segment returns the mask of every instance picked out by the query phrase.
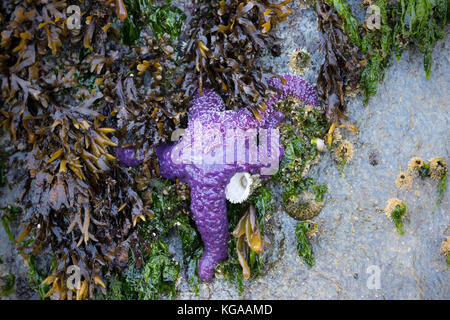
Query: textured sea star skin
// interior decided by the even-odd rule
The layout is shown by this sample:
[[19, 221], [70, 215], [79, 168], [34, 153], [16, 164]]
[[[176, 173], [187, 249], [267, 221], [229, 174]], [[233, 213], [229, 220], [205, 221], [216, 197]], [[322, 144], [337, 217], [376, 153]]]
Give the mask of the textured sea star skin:
[[[225, 189], [231, 178], [237, 172], [248, 172], [252, 174], [260, 173], [261, 168], [268, 167], [267, 163], [247, 163], [250, 161], [235, 161], [231, 163], [215, 163], [174, 161], [174, 155], [181, 150], [193, 155], [201, 155], [205, 156], [213, 151], [219, 153], [227, 147], [225, 135], [229, 136], [229, 130], [234, 129], [246, 130], [263, 128], [267, 129], [274, 128], [284, 117], [282, 113], [274, 110], [275, 102], [288, 96], [294, 96], [311, 105], [318, 105], [317, 97], [313, 88], [298, 76], [284, 75], [285, 85], [277, 78], [271, 79], [269, 84], [282, 91], [276, 94], [266, 103], [267, 109], [262, 113], [260, 122], [245, 108], [238, 111], [226, 110], [222, 99], [213, 91], [207, 88], [203, 88], [203, 95], [196, 94], [188, 114], [189, 120], [185, 135], [174, 145], [162, 144], [155, 149], [159, 160], [161, 176], [172, 180], [178, 179], [189, 184], [191, 188], [191, 209], [193, 217], [204, 244], [204, 252], [198, 266], [198, 274], [202, 280], [209, 281], [213, 276], [216, 265], [227, 257], [229, 236], [226, 204]], [[135, 164], [138, 160], [134, 159], [134, 147], [129, 147], [115, 150], [122, 165]], [[283, 156], [283, 149], [278, 145], [280, 153], [276, 161], [280, 162]], [[239, 130], [232, 130], [236, 138], [241, 134]], [[256, 158], [260, 159], [260, 151], [258, 147]], [[253, 151], [246, 147], [245, 152], [249, 154]], [[201, 124], [200, 132], [195, 124]]]

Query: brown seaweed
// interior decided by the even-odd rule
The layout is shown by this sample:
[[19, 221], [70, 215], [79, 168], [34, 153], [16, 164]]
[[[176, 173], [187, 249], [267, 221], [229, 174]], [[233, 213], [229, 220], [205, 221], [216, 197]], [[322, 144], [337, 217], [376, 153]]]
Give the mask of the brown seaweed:
[[[116, 163], [113, 147], [128, 142], [147, 147], [149, 157], [145, 159], [152, 164], [152, 148], [162, 140], [168, 139], [170, 130], [179, 124], [184, 113], [181, 95], [171, 93], [172, 88], [161, 80], [168, 79], [175, 66], [174, 50], [165, 35], [160, 41], [144, 34], [146, 40], [143, 46], [125, 47], [120, 45], [119, 32], [112, 24], [117, 8], [112, 1], [91, 1], [83, 5], [81, 30], [70, 30], [65, 23], [67, 3], [63, 1], [26, 1], [11, 0], [0, 4], [1, 19], [0, 76], [2, 99], [0, 114], [0, 128], [8, 132], [16, 147], [27, 152], [27, 189], [22, 200], [24, 211], [22, 219], [23, 231], [17, 240], [21, 253], [25, 256], [46, 255], [55, 258], [56, 266], [44, 283], [52, 286], [46, 295], [61, 299], [83, 299], [94, 295], [96, 289], [105, 291], [105, 276], [114, 270], [121, 270], [127, 265], [129, 250], [133, 251], [135, 257], [139, 262], [140, 251], [138, 245], [137, 223], [154, 216], [149, 207], [152, 198], [143, 185], [159, 174], [157, 166], [141, 171], [120, 168]], [[81, 285], [73, 290], [67, 287], [68, 269], [73, 264], [81, 270]], [[151, 87], [144, 86], [146, 76], [151, 78]]]
[[360, 78], [360, 66], [357, 58], [357, 47], [352, 47], [348, 37], [343, 30], [342, 24], [342, 20], [334, 9], [326, 1], [318, 0], [316, 3], [316, 10], [318, 17], [318, 28], [321, 33], [321, 47], [325, 54], [325, 59], [321, 66], [317, 80], [317, 88], [319, 97], [325, 102], [326, 114], [332, 125], [330, 132], [336, 127], [339, 121], [346, 120], [344, 94], [348, 91], [355, 91]]
[[265, 109], [264, 102], [270, 92], [270, 88], [266, 81], [275, 75], [269, 69], [263, 68], [261, 57], [265, 49], [271, 50], [276, 44], [276, 38], [271, 30], [279, 23], [286, 20], [291, 13], [291, 9], [287, 7], [289, 0], [276, 4], [267, 1], [237, 0], [223, 0], [219, 2], [210, 1], [199, 4], [196, 8], [187, 35], [188, 39], [184, 46], [185, 59], [188, 64], [186, 74], [182, 83], [182, 88], [187, 96], [192, 96], [197, 88], [201, 91], [206, 86], [213, 88], [224, 97], [227, 105], [232, 108], [247, 107], [257, 115], [259, 110]]

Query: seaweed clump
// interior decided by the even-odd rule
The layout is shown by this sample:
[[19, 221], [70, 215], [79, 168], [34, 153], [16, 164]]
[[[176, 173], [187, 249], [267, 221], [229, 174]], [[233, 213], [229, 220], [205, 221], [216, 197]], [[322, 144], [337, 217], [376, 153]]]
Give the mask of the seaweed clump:
[[[144, 184], [158, 175], [158, 170], [151, 158], [154, 145], [169, 137], [169, 131], [180, 122], [183, 106], [172, 107], [180, 101], [163, 79], [174, 70], [174, 52], [169, 36], [162, 35], [160, 40], [144, 34], [147, 43], [142, 46], [126, 47], [120, 45], [120, 32], [113, 25], [116, 14], [125, 19], [124, 12], [116, 7], [124, 2], [91, 1], [80, 5], [83, 13], [80, 29], [69, 29], [66, 23], [68, 3], [61, 1], [18, 1], [12, 0], [0, 3], [2, 18], [0, 22], [1, 34], [0, 75], [2, 99], [0, 121], [3, 129], [8, 132], [16, 148], [27, 152], [26, 166], [28, 170], [27, 187], [23, 196], [22, 233], [15, 239], [19, 251], [29, 263], [30, 271], [33, 267], [32, 257], [44, 256], [54, 259], [55, 263], [43, 279], [34, 272], [33, 287], [40, 291], [40, 296], [63, 299], [82, 299], [94, 297], [96, 290], [106, 293], [105, 275], [126, 269], [131, 251], [137, 266], [141, 266], [142, 249], [139, 245], [138, 222], [152, 218], [154, 214], [151, 209], [151, 188]], [[131, 140], [130, 135], [134, 137], [136, 145], [145, 147], [147, 167], [134, 171], [118, 167], [113, 149], [121, 143]], [[81, 284], [73, 289], [67, 287], [68, 269], [72, 266], [79, 267], [81, 275]], [[151, 86], [144, 86], [144, 78], [151, 76]], [[130, 7], [127, 14], [131, 18], [132, 11]]]
[[[149, 199], [149, 209], [154, 217], [137, 224], [137, 232], [139, 239], [138, 246], [142, 255], [135, 254], [134, 250], [130, 250], [130, 254], [126, 268], [123, 272], [116, 270], [111, 273], [111, 277], [107, 281], [107, 286], [109, 290], [106, 295], [99, 293], [95, 299], [111, 299], [116, 300], [157, 299], [163, 296], [171, 299], [176, 296], [175, 286], [182, 272], [184, 272], [188, 281], [197, 293], [200, 281], [196, 272], [198, 261], [202, 253], [201, 239], [190, 217], [189, 204], [186, 200], [186, 190], [182, 184], [173, 184], [163, 179], [153, 179], [149, 182], [140, 177], [138, 181], [143, 199]], [[168, 248], [166, 239], [172, 231], [176, 231], [181, 241], [183, 256], [182, 261], [177, 261]]]
[[250, 204], [248, 211], [242, 217], [237, 224], [235, 228], [232, 233], [233, 236], [238, 239], [236, 246], [236, 251], [238, 259], [243, 271], [243, 275], [244, 279], [248, 279], [250, 276], [250, 269], [247, 263], [248, 258], [250, 249], [258, 254], [262, 254], [264, 247], [256, 217], [256, 210], [254, 206]]
[[357, 47], [353, 46], [349, 36], [347, 36], [344, 30], [354, 29], [354, 21], [348, 23], [340, 17], [337, 11], [333, 6], [331, 1], [327, 1], [317, 0], [315, 9], [318, 16], [318, 29], [321, 34], [321, 47], [325, 52], [325, 60], [321, 66], [317, 80], [317, 88], [319, 97], [325, 102], [326, 114], [328, 118], [333, 125], [331, 132], [337, 125], [339, 121], [346, 121], [344, 96], [346, 92], [354, 92], [357, 88], [360, 77], [360, 64], [357, 58], [359, 56]]
[[258, 118], [260, 112], [266, 108], [264, 102], [268, 97], [271, 91], [267, 81], [274, 76], [272, 72], [263, 68], [261, 58], [264, 50], [272, 48], [276, 43], [276, 38], [273, 32], [274, 27], [287, 19], [291, 12], [287, 5], [290, 0], [275, 4], [268, 1], [238, 0], [223, 0], [202, 2], [196, 8], [186, 34], [187, 40], [184, 46], [184, 56], [187, 63], [186, 72], [182, 85], [185, 95], [192, 96], [198, 88], [202, 96], [204, 87], [211, 87], [222, 96], [229, 107], [233, 108], [248, 107]]
[[124, 273], [114, 275], [109, 282], [110, 291], [106, 297], [97, 296], [99, 299], [104, 298], [111, 300], [151, 300], [158, 299], [163, 293], [169, 298], [176, 296], [175, 284], [180, 272], [180, 267], [179, 263], [170, 257], [167, 245], [164, 241], [160, 240], [150, 244], [148, 249], [149, 253], [144, 259], [145, 263], [140, 267], [136, 267], [136, 262], [134, 257], [130, 257], [128, 266]]
[[265, 228], [266, 222], [270, 219], [273, 209], [274, 202], [272, 193], [269, 187], [263, 185], [255, 190], [248, 200], [242, 203], [236, 204], [228, 203], [227, 209], [229, 221], [229, 229], [233, 236], [231, 240], [228, 244], [228, 258], [226, 261], [219, 263], [216, 269], [216, 277], [223, 277], [233, 284], [237, 286], [240, 294], [242, 294], [244, 287], [244, 280], [257, 277], [261, 272], [266, 260], [263, 254], [264, 248], [270, 245], [270, 241], [265, 234]]
[[359, 25], [353, 15], [349, 6], [345, 0], [329, 0], [330, 5], [334, 7], [342, 18], [345, 31], [354, 45], [358, 47], [363, 56], [362, 64], [364, 68], [361, 73], [360, 84], [364, 94], [364, 100], [367, 104], [370, 97], [374, 96], [377, 92], [378, 83], [383, 80], [385, 70], [390, 64], [390, 58], [394, 55], [399, 61], [403, 51], [408, 45], [415, 45], [423, 55], [423, 62], [425, 75], [428, 80], [431, 74], [432, 56], [432, 46], [440, 39], [445, 38], [445, 27], [448, 22], [448, 1], [444, 0], [431, 1], [427, 0], [410, 0], [390, 1], [384, 0], [370, 1], [370, 4], [379, 7], [380, 26], [375, 28], [370, 27], [365, 23]]
[[274, 178], [280, 181], [283, 187], [282, 196], [282, 204], [287, 213], [297, 220], [311, 219], [319, 213], [324, 205], [323, 201], [324, 195], [327, 189], [326, 185], [318, 185], [314, 178], [306, 176], [310, 167], [318, 161], [320, 156], [314, 139], [320, 139], [326, 136], [329, 123], [324, 113], [320, 110], [312, 106], [308, 106], [295, 99], [289, 99], [279, 104], [280, 110], [291, 115], [291, 120], [287, 119], [281, 126], [280, 131], [282, 144], [285, 149], [283, 159], [280, 165], [279, 171]]
[[[161, 6], [153, 5], [153, 0], [125, 0], [124, 8], [128, 8], [128, 13], [120, 29], [121, 37], [124, 44], [131, 46], [135, 44], [140, 39], [142, 30], [147, 26], [150, 26], [154, 37], [158, 40], [162, 38], [165, 34], [168, 34], [172, 41], [178, 39], [181, 29], [182, 24], [186, 17], [184, 13], [179, 8], [172, 6], [170, 1]], [[120, 2], [123, 0], [119, 0], [116, 2]]]

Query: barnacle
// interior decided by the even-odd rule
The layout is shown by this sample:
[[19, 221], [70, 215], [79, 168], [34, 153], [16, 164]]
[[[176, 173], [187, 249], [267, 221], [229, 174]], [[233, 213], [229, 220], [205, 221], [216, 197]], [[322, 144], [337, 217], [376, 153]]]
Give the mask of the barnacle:
[[340, 163], [341, 163], [341, 171], [343, 171], [344, 166], [349, 162], [350, 162], [353, 157], [353, 144], [347, 140], [343, 140], [335, 147], [334, 152], [335, 160]]
[[174, 142], [177, 141], [185, 134], [186, 130], [182, 128], [178, 128], [172, 132], [170, 141]]
[[291, 12], [287, 5], [291, 0], [283, 1], [277, 4], [266, 1], [241, 0], [211, 1], [203, 2], [196, 7], [187, 35], [188, 39], [184, 49], [185, 59], [188, 63], [182, 86], [186, 96], [192, 96], [198, 87], [201, 95], [205, 86], [213, 88], [224, 97], [227, 105], [231, 107], [238, 107], [247, 106], [256, 116], [265, 109], [264, 100], [270, 95], [270, 88], [267, 80], [274, 75], [270, 70], [263, 70], [261, 58], [263, 49], [274, 45], [276, 40], [272, 30], [277, 24], [287, 19]]
[[298, 50], [296, 50], [291, 53], [289, 62], [289, 66], [293, 72], [302, 75], [306, 73], [310, 67], [311, 63], [311, 57], [306, 50], [302, 49]]
[[448, 169], [447, 164], [443, 159], [442, 157], [438, 157], [430, 160], [429, 167], [430, 172], [430, 176], [432, 179], [439, 180], [447, 173]]
[[353, 155], [353, 146], [349, 141], [345, 140], [339, 144], [335, 150], [335, 156], [338, 161], [342, 160], [343, 157], [345, 161], [348, 162], [352, 159]]
[[423, 159], [419, 157], [414, 157], [410, 159], [408, 163], [408, 173], [413, 176], [418, 176], [420, 171], [425, 167], [425, 163]]
[[406, 188], [410, 188], [411, 186], [412, 181], [412, 177], [410, 173], [408, 172], [401, 172], [398, 176], [395, 181], [395, 186], [396, 184], [397, 188], [403, 189]]
[[298, 4], [301, 9], [309, 7], [314, 5], [314, 1], [312, 0], [297, 0]]
[[401, 236], [404, 233], [403, 228], [403, 221], [405, 217], [407, 212], [407, 208], [405, 203], [402, 201], [396, 198], [392, 198], [387, 201], [384, 211], [384, 212], [388, 218], [394, 222], [398, 231], [398, 232]]
[[441, 254], [445, 256], [447, 260], [447, 265], [450, 265], [450, 236], [448, 236], [441, 244], [440, 250]]
[[[343, 137], [339, 127], [332, 129], [333, 125], [334, 124], [332, 124], [328, 133], [328, 145], [332, 145], [333, 144], [337, 146], [338, 145], [343, 141]], [[331, 133], [330, 135], [330, 131], [331, 129]]]
[[232, 233], [233, 236], [238, 239], [236, 246], [236, 250], [239, 262], [242, 268], [243, 277], [247, 280], [250, 276], [250, 269], [248, 264], [249, 250], [252, 250], [258, 254], [262, 254], [264, 248], [264, 244], [262, 240], [261, 234], [256, 216], [256, 210], [254, 206], [250, 205], [248, 210], [242, 217], [237, 224], [235, 228]]

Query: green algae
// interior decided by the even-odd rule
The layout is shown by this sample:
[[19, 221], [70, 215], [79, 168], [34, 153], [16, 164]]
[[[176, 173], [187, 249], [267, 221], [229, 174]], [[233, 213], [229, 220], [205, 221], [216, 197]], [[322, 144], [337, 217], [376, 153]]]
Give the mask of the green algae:
[[171, 5], [171, 1], [168, 1], [165, 5], [159, 6], [153, 6], [153, 0], [125, 0], [125, 4], [128, 12], [128, 16], [123, 23], [120, 29], [121, 38], [123, 43], [129, 46], [134, 45], [140, 38], [141, 31], [148, 25], [151, 28], [156, 39], [160, 39], [165, 34], [169, 34], [172, 40], [178, 39], [180, 34], [182, 25], [186, 17], [184, 13], [178, 8]]
[[10, 223], [14, 222], [17, 218], [17, 216], [21, 213], [22, 209], [20, 207], [16, 207], [11, 205], [9, 205], [1, 210], [3, 211], [3, 212], [0, 219], [1, 223], [4, 228], [6, 233], [7, 233], [8, 237], [11, 242], [15, 242], [16, 241], [10, 227]]
[[136, 264], [136, 260], [133, 254], [129, 257], [129, 264], [127, 268], [124, 272], [113, 275], [108, 281], [108, 294], [104, 297], [97, 295], [96, 299], [119, 300], [154, 300], [159, 298], [163, 295], [169, 298], [176, 297], [175, 283], [179, 276], [180, 271], [180, 267], [179, 263], [170, 257], [169, 251], [166, 242], [159, 240], [150, 245], [147, 253], [144, 258], [145, 262], [140, 268]]
[[318, 138], [325, 139], [329, 126], [329, 122], [324, 114], [319, 112], [316, 108], [312, 108], [305, 112], [304, 105], [289, 101], [285, 101], [280, 106], [281, 110], [292, 115], [291, 119], [283, 124], [281, 131], [282, 146], [284, 147], [284, 156], [278, 172], [274, 177], [276, 181], [280, 182], [283, 188], [282, 193], [282, 203], [285, 210], [293, 217], [300, 220], [311, 218], [320, 212], [321, 207], [308, 203], [311, 201], [299, 201], [300, 196], [311, 192], [314, 196], [313, 202], [322, 202], [327, 189], [326, 185], [318, 185], [314, 178], [305, 176], [312, 162], [318, 157], [318, 153], [316, 145], [313, 141]]
[[3, 283], [0, 287], [1, 291], [0, 292], [1, 296], [7, 296], [11, 294], [15, 291], [15, 286], [16, 278], [14, 274], [8, 274], [4, 279]]
[[439, 182], [438, 187], [438, 198], [437, 202], [439, 205], [442, 201], [444, 196], [445, 190], [446, 192], [447, 175], [448, 171], [446, 171], [443, 175]]
[[176, 297], [175, 283], [180, 276], [181, 262], [176, 260], [169, 251], [167, 245], [167, 237], [174, 228], [181, 242], [183, 254], [183, 262], [188, 272], [188, 282], [198, 294], [200, 281], [196, 268], [202, 253], [202, 242], [191, 218], [184, 213], [188, 210], [189, 201], [179, 200], [176, 190], [176, 184], [164, 179], [152, 179], [150, 185], [153, 189], [151, 208], [153, 217], [139, 223], [137, 227], [140, 239], [137, 245], [141, 248], [142, 256], [137, 257], [134, 251], [130, 249], [128, 265], [124, 271], [114, 273], [107, 281], [108, 292], [106, 296], [98, 294], [95, 299], [122, 300], [158, 299], [163, 296], [170, 299]]
[[296, 229], [296, 235], [298, 243], [297, 244], [297, 253], [309, 267], [315, 266], [315, 259], [312, 246], [309, 240], [309, 234], [317, 228], [317, 224], [311, 221], [303, 221], [297, 224]]
[[166, 5], [160, 6], [155, 6], [151, 8], [151, 12], [149, 14], [148, 19], [154, 35], [158, 40], [165, 34], [169, 34], [172, 40], [178, 39], [180, 34], [182, 25], [186, 17], [184, 13], [179, 9], [170, 5], [170, 1]]
[[403, 224], [403, 220], [406, 215], [407, 211], [406, 205], [407, 204], [403, 203], [401, 205], [397, 205], [394, 209], [390, 214], [390, 216], [394, 222], [396, 227], [399, 234], [402, 235], [404, 234]]
[[[28, 285], [31, 289], [37, 293], [40, 300], [48, 299], [50, 298], [44, 298], [47, 292], [50, 290], [51, 286], [50, 284], [41, 284], [52, 272], [56, 267], [56, 260], [53, 256], [50, 266], [48, 266], [44, 263], [38, 263], [38, 258], [32, 254], [27, 257], [28, 271], [28, 275], [27, 282], [28, 280]], [[48, 268], [48, 271], [44, 270]]]
[[445, 27], [448, 22], [448, 1], [444, 0], [433, 1], [429, 0], [402, 0], [394, 2], [383, 0], [378, 0], [371, 3], [380, 9], [381, 24], [379, 29], [371, 30], [358, 24], [345, 0], [335, 0], [329, 2], [343, 19], [343, 28], [351, 40], [362, 52], [365, 56], [365, 66], [361, 74], [360, 83], [364, 93], [364, 103], [368, 103], [370, 97], [375, 96], [377, 92], [378, 83], [384, 79], [384, 72], [390, 65], [390, 58], [394, 55], [398, 61], [401, 57], [403, 50], [409, 45], [413, 45], [423, 53], [424, 61], [424, 70], [426, 78], [430, 79], [432, 60], [432, 46], [439, 40], [445, 38]]

